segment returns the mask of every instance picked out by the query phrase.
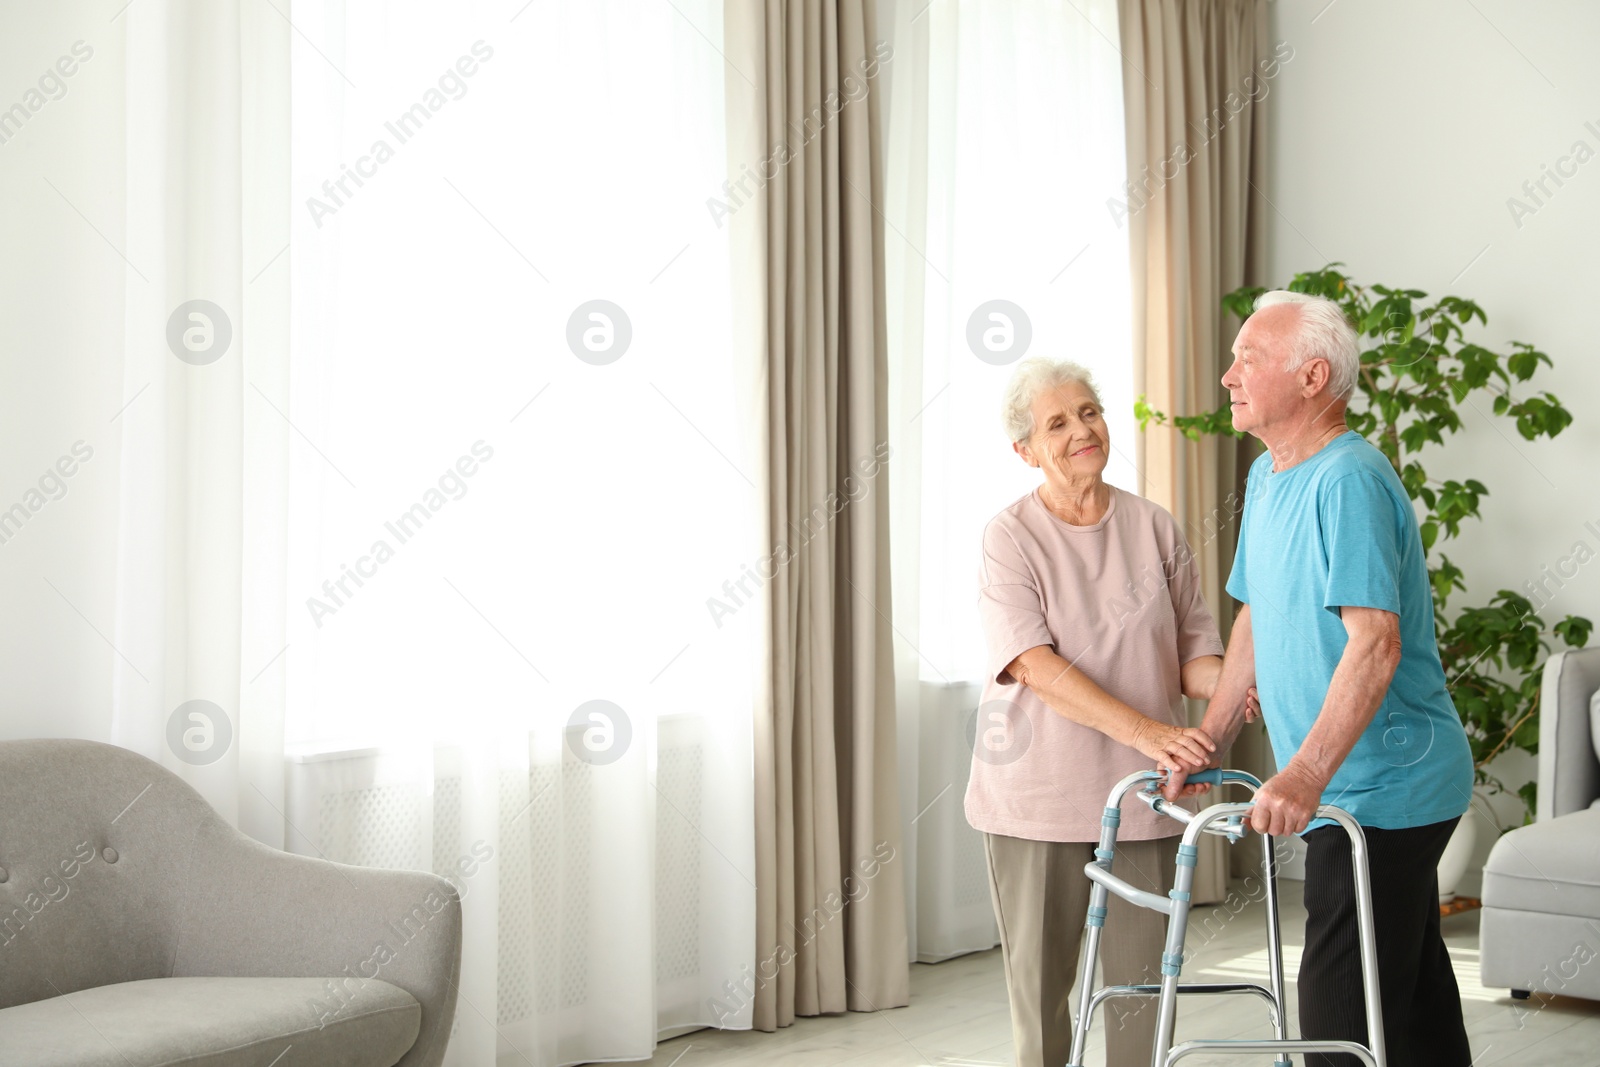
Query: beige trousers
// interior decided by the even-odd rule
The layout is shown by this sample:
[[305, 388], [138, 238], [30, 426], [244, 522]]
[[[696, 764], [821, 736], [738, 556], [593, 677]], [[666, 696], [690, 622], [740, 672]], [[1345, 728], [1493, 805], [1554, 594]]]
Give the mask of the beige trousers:
[[[1070, 1054], [1073, 1029], [1070, 995], [1077, 978], [1091, 886], [1083, 866], [1093, 860], [1094, 843], [1038, 841], [984, 834], [992, 898], [1000, 933], [1012, 1017], [1015, 1063], [1020, 1067], [1064, 1067]], [[1112, 894], [1100, 944], [1101, 984], [1159, 983], [1166, 924], [1165, 915], [1128, 904]], [[1151, 1060], [1157, 1011], [1155, 998], [1111, 998], [1101, 1006], [1091, 1024], [1107, 1033], [1107, 1067], [1147, 1067]], [[1118, 876], [1137, 888], [1164, 894], [1173, 886], [1178, 837], [1147, 841], [1118, 841], [1112, 869]]]

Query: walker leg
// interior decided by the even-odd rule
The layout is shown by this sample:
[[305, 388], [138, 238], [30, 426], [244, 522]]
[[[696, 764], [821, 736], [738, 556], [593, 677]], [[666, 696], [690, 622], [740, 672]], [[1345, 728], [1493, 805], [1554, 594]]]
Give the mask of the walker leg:
[[1376, 1067], [1387, 1067], [1378, 970], [1374, 915], [1367, 845], [1362, 829], [1345, 813], [1346, 829], [1351, 838], [1353, 875], [1355, 883], [1361, 962], [1368, 1030], [1367, 1046], [1371, 1051]]
[[[1107, 911], [1109, 891], [1097, 882], [1092, 891], [1086, 918], [1086, 936], [1083, 948], [1080, 983], [1079, 1008], [1075, 1022], [1072, 1046], [1068, 1067], [1082, 1067], [1090, 1022], [1094, 975], [1100, 938]], [[1095, 864], [1110, 872], [1114, 857], [1116, 838], [1121, 816], [1120, 807], [1108, 802], [1102, 816], [1100, 841], [1095, 851]], [[1120, 793], [1113, 793], [1115, 804], [1120, 805]]]
[[[1284, 984], [1274, 842], [1270, 836], [1262, 834], [1263, 872], [1266, 888], [1266, 912], [1268, 935], [1268, 956], [1270, 985], [1274, 1000], [1274, 1033], [1277, 1040], [1287, 1040]], [[1273, 1067], [1293, 1067], [1288, 1053], [1281, 1053]]]
[[1094, 976], [1102, 927], [1109, 895], [1105, 887], [1096, 884], [1091, 893], [1080, 971], [1080, 992], [1070, 1057], [1067, 1067], [1082, 1067], [1091, 1019], [1091, 1005], [1094, 988]]
[[1181, 844], [1178, 849], [1175, 884], [1169, 895], [1172, 905], [1168, 923], [1166, 949], [1163, 955], [1161, 969], [1162, 976], [1155, 1041], [1152, 1053], [1152, 1067], [1166, 1067], [1166, 1060], [1174, 1038], [1177, 992], [1183, 958], [1186, 929], [1198, 850], [1195, 845]]

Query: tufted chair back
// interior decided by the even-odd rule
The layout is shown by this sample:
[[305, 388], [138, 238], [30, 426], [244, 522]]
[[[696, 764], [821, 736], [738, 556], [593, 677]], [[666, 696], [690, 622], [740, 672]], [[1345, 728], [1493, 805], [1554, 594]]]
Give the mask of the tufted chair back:
[[353, 867], [270, 849], [232, 828], [183, 780], [143, 756], [114, 746], [79, 740], [0, 741], [0, 1010], [94, 987], [148, 979], [208, 977], [313, 977], [341, 983], [360, 976], [378, 978], [413, 997], [422, 1009], [417, 1038], [396, 1067], [439, 1067], [448, 1044], [459, 984], [462, 920], [459, 894], [450, 882], [427, 872]]
[[133, 753], [107, 745], [81, 741], [37, 740], [0, 743], [0, 1009], [100, 985], [171, 976], [196, 835], [205, 827], [223, 822], [195, 791], [167, 770]]

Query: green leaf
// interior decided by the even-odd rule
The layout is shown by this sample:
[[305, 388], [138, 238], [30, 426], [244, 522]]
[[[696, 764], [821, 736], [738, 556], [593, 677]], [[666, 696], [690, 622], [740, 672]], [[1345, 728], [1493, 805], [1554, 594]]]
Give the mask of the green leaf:
[[1569, 647], [1576, 648], [1585, 647], [1593, 628], [1593, 623], [1587, 617], [1569, 616], [1554, 625], [1553, 632], [1565, 642]]
[[1393, 303], [1392, 298], [1386, 298], [1375, 303], [1366, 315], [1358, 322], [1358, 328], [1362, 334], [1382, 333], [1386, 334], [1391, 324], [1390, 319], [1390, 310]]
[[1512, 734], [1512, 744], [1520, 748], [1529, 749], [1537, 745], [1539, 734], [1539, 724], [1536, 717], [1529, 717], [1522, 722]]
[[1141, 394], [1135, 399], [1134, 412], [1140, 431], [1145, 431], [1152, 422], [1158, 425], [1166, 424], [1167, 418], [1165, 414], [1153, 408], [1147, 403], [1145, 394]]
[[1532, 822], [1536, 810], [1537, 788], [1537, 781], [1529, 781], [1518, 789], [1517, 794], [1523, 801], [1527, 809], [1526, 825]]
[[1234, 291], [1224, 296], [1222, 301], [1224, 308], [1236, 318], [1242, 321], [1252, 314], [1255, 300], [1267, 290], [1262, 287], [1246, 287]]

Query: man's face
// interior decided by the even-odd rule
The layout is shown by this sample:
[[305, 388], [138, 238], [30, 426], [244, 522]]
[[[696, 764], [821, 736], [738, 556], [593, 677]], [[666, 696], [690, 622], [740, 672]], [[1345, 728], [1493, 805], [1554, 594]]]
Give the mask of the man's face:
[[1305, 400], [1301, 377], [1306, 365], [1295, 372], [1285, 371], [1284, 366], [1290, 354], [1299, 325], [1300, 312], [1294, 305], [1274, 305], [1256, 312], [1245, 321], [1233, 346], [1234, 361], [1220, 381], [1229, 390], [1233, 428], [1259, 436], [1295, 413]]

